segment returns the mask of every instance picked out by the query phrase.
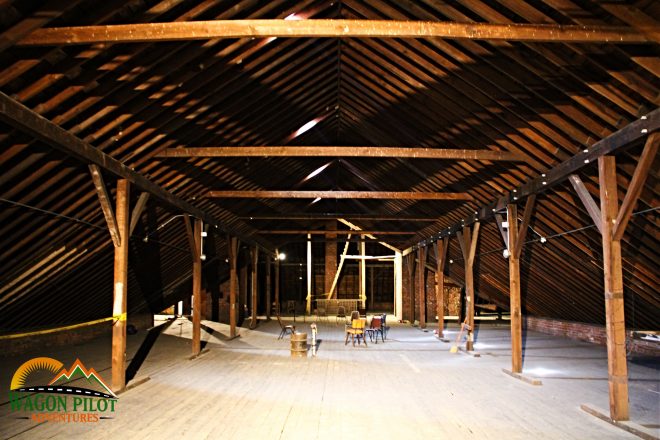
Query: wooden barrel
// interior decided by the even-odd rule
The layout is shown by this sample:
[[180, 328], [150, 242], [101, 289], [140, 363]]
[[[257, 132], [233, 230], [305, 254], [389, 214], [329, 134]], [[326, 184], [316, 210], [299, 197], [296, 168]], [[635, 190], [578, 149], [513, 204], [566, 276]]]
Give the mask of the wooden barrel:
[[292, 333], [291, 336], [291, 357], [307, 357], [307, 333]]

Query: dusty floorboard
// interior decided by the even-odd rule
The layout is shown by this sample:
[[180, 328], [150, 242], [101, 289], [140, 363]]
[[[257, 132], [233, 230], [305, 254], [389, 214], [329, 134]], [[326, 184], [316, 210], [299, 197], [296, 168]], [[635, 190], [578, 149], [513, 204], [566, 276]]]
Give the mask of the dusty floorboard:
[[[437, 340], [431, 331], [393, 324], [385, 343], [345, 347], [343, 327], [331, 320], [320, 322], [318, 355], [300, 359], [291, 359], [288, 339], [276, 340], [280, 329], [276, 321], [263, 322], [254, 330], [240, 329], [241, 337], [228, 341], [228, 326], [205, 321], [208, 353], [191, 361], [185, 358], [190, 354], [190, 323], [186, 320], [175, 321], [159, 336], [135, 379], [149, 375], [152, 379], [120, 395], [115, 418], [88, 425], [47, 423], [36, 426], [32, 421], [14, 419], [7, 405], [2, 405], [0, 438], [45, 438], [77, 436], [95, 438], [126, 438], [323, 439], [375, 436], [380, 439], [411, 438], [546, 439], [618, 439], [635, 437], [579, 410], [580, 403], [592, 402], [602, 407], [608, 406], [606, 353], [603, 347], [530, 332], [525, 335], [524, 374], [543, 379], [543, 385], [534, 387], [501, 372], [502, 368], [510, 368], [508, 326], [484, 325], [478, 330], [476, 348], [483, 355], [479, 358], [448, 352], [451, 345]], [[660, 422], [660, 380], [657, 359], [644, 365], [629, 361], [631, 416], [636, 423], [656, 429]], [[30, 354], [25, 357], [50, 355], [64, 361], [79, 357], [109, 379], [109, 339], [103, 339], [81, 346]], [[12, 372], [24, 359], [3, 359], [1, 387], [7, 390]], [[129, 338], [129, 358], [136, 352], [145, 335]], [[309, 323], [297, 321], [297, 328], [310, 334]], [[449, 328], [448, 337], [453, 340], [457, 329]], [[6, 391], [0, 397], [6, 402]]]

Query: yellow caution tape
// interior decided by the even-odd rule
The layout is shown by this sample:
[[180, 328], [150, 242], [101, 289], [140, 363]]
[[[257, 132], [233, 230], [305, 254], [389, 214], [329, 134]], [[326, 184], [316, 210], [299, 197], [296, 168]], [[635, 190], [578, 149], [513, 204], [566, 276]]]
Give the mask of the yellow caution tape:
[[0, 340], [13, 339], [20, 338], [28, 336], [41, 335], [47, 334], [84, 327], [105, 322], [112, 321], [127, 321], [127, 316], [126, 312], [121, 314], [110, 317], [77, 324], [54, 328], [30, 332], [6, 335], [0, 335]]

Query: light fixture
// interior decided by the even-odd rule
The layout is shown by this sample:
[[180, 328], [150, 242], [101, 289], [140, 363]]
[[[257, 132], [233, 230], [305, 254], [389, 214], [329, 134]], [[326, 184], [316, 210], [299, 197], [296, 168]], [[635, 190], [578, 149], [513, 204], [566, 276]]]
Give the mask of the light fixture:
[[453, 259], [450, 259], [449, 262], [451, 264], [453, 264]]
[[540, 239], [540, 241], [542, 244], [547, 242], [547, 241], [546, 237], [543, 237], [543, 235]]
[[202, 231], [201, 233], [201, 237], [207, 237], [208, 235], [206, 231]]
[[503, 253], [503, 257], [506, 259], [509, 258], [510, 254], [509, 250], [508, 249], [504, 249]]
[[284, 253], [280, 253], [277, 255], [277, 259], [281, 261], [284, 261], [286, 258], [286, 254]]
[[204, 261], [206, 260], [206, 256], [205, 254], [201, 254], [200, 257], [201, 260]]

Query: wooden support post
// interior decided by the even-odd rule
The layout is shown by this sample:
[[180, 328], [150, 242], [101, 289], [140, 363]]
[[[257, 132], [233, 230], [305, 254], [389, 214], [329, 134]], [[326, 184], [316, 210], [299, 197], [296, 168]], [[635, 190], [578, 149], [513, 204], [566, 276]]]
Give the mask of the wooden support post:
[[148, 192], [142, 192], [139, 197], [137, 202], [131, 214], [130, 226], [129, 231], [129, 235], [132, 236], [133, 232], [146, 205], [150, 195]]
[[444, 338], [444, 272], [448, 247], [448, 237], [444, 237], [442, 241], [439, 240], [434, 248], [435, 249], [436, 265], [436, 270], [435, 274], [436, 278], [436, 295], [438, 324], [438, 338]]
[[[106, 222], [108, 226], [109, 232], [114, 245], [117, 248], [121, 246], [121, 242], [119, 228], [112, 207], [112, 203], [103, 180], [100, 167], [94, 164], [90, 164], [89, 167], [92, 178]], [[124, 236], [127, 240], [128, 235]], [[128, 213], [126, 215], [128, 219]]]
[[509, 250], [509, 270], [510, 292], [510, 323], [511, 329], [512, 373], [522, 373], [522, 325], [521, 310], [520, 287], [520, 275], [519, 258], [515, 251], [517, 246], [518, 234], [517, 207], [514, 203], [507, 205], [508, 231], [508, 240], [507, 247]]
[[[358, 278], [359, 284], [359, 295], [362, 303], [362, 307], [366, 309], [366, 259], [361, 259], [358, 264], [359, 264]], [[362, 241], [358, 243], [359, 251], [360, 256], [366, 256], [366, 242]], [[364, 240], [365, 236], [361, 234], [361, 239]], [[371, 291], [372, 295], [373, 295], [373, 290]]]
[[591, 195], [578, 175], [572, 174], [567, 178], [572, 185], [593, 221], [598, 230], [602, 235], [601, 226], [601, 213], [598, 206], [591, 196]]
[[602, 221], [601, 225], [603, 249], [604, 285], [609, 382], [610, 414], [612, 419], [618, 421], [629, 420], [628, 385], [626, 355], [626, 345], [622, 268], [621, 253], [621, 244], [619, 240], [614, 240], [614, 229], [619, 210], [618, 201], [615, 158], [611, 156], [603, 156], [598, 159]]
[[237, 285], [238, 279], [237, 270], [238, 248], [238, 238], [234, 237], [228, 238], [228, 252], [230, 268], [230, 308], [229, 312], [230, 330], [230, 338], [236, 337], [237, 313]]
[[259, 248], [255, 245], [251, 250], [252, 261], [251, 262], [252, 269], [251, 278], [251, 317], [250, 328], [252, 329], [256, 328], [257, 323], [258, 299], [258, 264]]
[[420, 328], [426, 328], [426, 284], [425, 280], [426, 270], [426, 261], [427, 251], [425, 247], [419, 247], [418, 250], [418, 256], [419, 262], [417, 266], [418, 268], [418, 281], [419, 305], [419, 324]]
[[[331, 234], [326, 234], [325, 253], [325, 288], [324, 290], [329, 299], [331, 296], [333, 283], [337, 269], [337, 241], [336, 243], [337, 234]], [[331, 230], [337, 230], [337, 222], [333, 220], [327, 223], [326, 229]]]
[[402, 252], [398, 251], [395, 251], [394, 268], [394, 313], [398, 321], [403, 319], [403, 261]]
[[649, 135], [643, 151], [639, 159], [622, 204], [616, 218], [616, 221], [613, 226], [613, 241], [620, 241], [628, 223], [632, 215], [632, 212], [643, 189], [646, 179], [656, 157], [660, 141], [660, 131]]
[[375, 304], [374, 306], [375, 300], [375, 284], [374, 267], [370, 267], [369, 269], [370, 277], [369, 276], [370, 286], [369, 290], [370, 294], [370, 309], [374, 311]]
[[192, 249], [193, 255], [192, 280], [193, 280], [193, 299], [192, 322], [193, 326], [192, 331], [192, 355], [195, 356], [201, 352], [201, 320], [202, 306], [201, 283], [201, 269], [202, 265], [201, 258], [201, 245], [202, 223], [202, 219], [195, 219], [192, 241], [194, 248]]
[[120, 179], [117, 183], [116, 216], [118, 237], [121, 244], [115, 247], [114, 262], [114, 285], [113, 312], [114, 322], [112, 336], [112, 389], [116, 392], [123, 390], [126, 385], [126, 341], [127, 297], [128, 255], [129, 213], [130, 185], [127, 179]]
[[346, 243], [345, 244], [344, 249], [340, 257], [339, 267], [337, 268], [335, 274], [329, 293], [327, 294], [327, 298], [330, 299], [338, 288], [339, 280], [343, 266], [345, 262], [350, 242], [351, 234], [348, 234]]
[[409, 295], [410, 303], [409, 314], [411, 323], [414, 324], [415, 320], [415, 271], [416, 261], [414, 253], [411, 252], [406, 259], [406, 264], [408, 273], [409, 285]]
[[271, 279], [271, 271], [272, 259], [270, 255], [266, 254], [265, 262], [265, 266], [266, 300], [265, 298], [266, 306], [266, 319], [269, 320], [271, 319], [271, 313], [272, 303], [271, 294], [272, 290]]
[[474, 228], [472, 233], [469, 226], [464, 226], [461, 234], [459, 234], [459, 241], [461, 244], [461, 249], [463, 254], [465, 271], [465, 284], [467, 307], [467, 327], [468, 325], [466, 348], [467, 351], [473, 351], [474, 343], [474, 304], [475, 300], [474, 283], [474, 271], [473, 266], [476, 252], [476, 248], [480, 226], [480, 222], [474, 223]]
[[307, 263], [306, 267], [307, 271], [307, 285], [306, 308], [306, 313], [309, 314], [311, 313], [312, 284], [313, 263], [312, 260], [312, 251], [311, 234], [307, 234]]
[[280, 306], [280, 266], [279, 251], [275, 252], [278, 256], [275, 262], [275, 278], [274, 282], [275, 286], [274, 297], [274, 301], [276, 305], [276, 309], [278, 312], [278, 314], [281, 313]]

